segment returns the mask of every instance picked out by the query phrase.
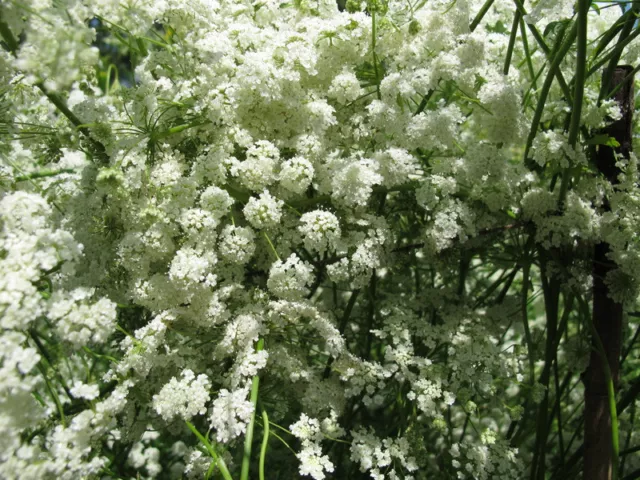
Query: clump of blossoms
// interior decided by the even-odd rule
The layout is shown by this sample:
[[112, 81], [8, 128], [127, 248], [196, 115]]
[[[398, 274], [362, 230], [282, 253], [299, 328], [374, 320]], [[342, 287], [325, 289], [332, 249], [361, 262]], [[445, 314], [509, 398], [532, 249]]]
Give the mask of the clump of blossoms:
[[[640, 261], [638, 166], [635, 155], [615, 155], [614, 178], [603, 175], [595, 158], [618, 142], [602, 129], [625, 117], [600, 72], [611, 62], [636, 66], [640, 60], [635, 3], [626, 14], [614, 4], [544, 0], [472, 2], [468, 0], [308, 0], [78, 1], [28, 0], [0, 5], [0, 478], [225, 478], [512, 479], [530, 477], [576, 478], [584, 427], [574, 410], [584, 394], [581, 379], [591, 349], [592, 284], [603, 280], [610, 298], [631, 315], [624, 322], [620, 388], [637, 393], [636, 349]], [[619, 403], [622, 450], [637, 445], [637, 395]], [[602, 279], [593, 273], [593, 248], [605, 241], [605, 264], [612, 266]], [[620, 475], [640, 468], [630, 454], [620, 464]]]
[[211, 384], [206, 375], [200, 375], [196, 377], [193, 371], [187, 369], [181, 373], [182, 380], [178, 381], [175, 377], [165, 384], [158, 394], [154, 395], [153, 400], [153, 406], [157, 414], [163, 417], [164, 420], [169, 421], [178, 416], [186, 420], [191, 419], [194, 415], [206, 413], [205, 405], [209, 400], [209, 389]]

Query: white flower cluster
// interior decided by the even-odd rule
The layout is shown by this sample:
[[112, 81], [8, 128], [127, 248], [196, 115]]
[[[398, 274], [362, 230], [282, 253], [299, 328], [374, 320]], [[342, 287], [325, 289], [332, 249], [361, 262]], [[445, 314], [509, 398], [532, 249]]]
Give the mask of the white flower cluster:
[[153, 407], [157, 414], [161, 416], [166, 421], [170, 421], [177, 416], [183, 419], [188, 420], [194, 416], [206, 413], [206, 404], [210, 398], [209, 390], [211, 383], [207, 376], [203, 374], [196, 376], [192, 370], [186, 369], [181, 374], [181, 381], [174, 377], [153, 397]]
[[282, 207], [284, 202], [274, 197], [266, 190], [257, 197], [251, 197], [243, 210], [243, 212], [248, 222], [256, 229], [267, 229], [277, 227], [282, 217]]
[[543, 167], [549, 162], [557, 164], [566, 169], [570, 164], [585, 163], [584, 154], [574, 151], [568, 143], [566, 136], [562, 133], [551, 131], [539, 133], [534, 140], [532, 147], [532, 157], [539, 165]]
[[351, 449], [351, 459], [359, 464], [361, 472], [369, 472], [372, 479], [377, 480], [385, 480], [387, 473], [390, 478], [399, 478], [397, 469], [404, 473], [403, 478], [408, 479], [414, 478], [410, 473], [419, 470], [415, 458], [411, 456], [409, 442], [404, 438], [393, 439], [389, 438], [381, 440], [371, 432], [361, 429], [352, 432], [353, 438]]
[[216, 432], [216, 441], [223, 443], [227, 443], [244, 433], [254, 411], [254, 406], [247, 398], [249, 391], [248, 386], [231, 392], [225, 389], [220, 390], [217, 398], [213, 401], [210, 422], [211, 426]]
[[308, 263], [301, 260], [296, 254], [292, 254], [283, 262], [279, 260], [273, 264], [269, 272], [269, 278], [267, 282], [267, 286], [269, 290], [279, 297], [286, 300], [295, 300], [301, 298], [307, 291], [306, 287], [310, 284], [313, 278], [312, 269]]
[[311, 418], [304, 414], [302, 414], [297, 422], [290, 426], [291, 433], [300, 440], [302, 448], [300, 452], [296, 455], [300, 462], [299, 470], [301, 475], [309, 475], [315, 480], [322, 480], [326, 478], [326, 472], [330, 473], [334, 471], [334, 467], [328, 456], [322, 454], [321, 442], [323, 439], [323, 434], [321, 430], [320, 423], [317, 419]]
[[279, 175], [280, 181], [280, 185], [287, 190], [296, 194], [301, 194], [305, 192], [311, 183], [314, 175], [314, 168], [310, 161], [300, 156], [284, 161]]
[[[515, 448], [506, 437], [512, 417], [526, 430], [545, 394], [556, 395], [554, 385], [526, 383], [545, 372], [539, 350], [552, 306], [566, 308], [554, 374], [578, 377], [592, 340], [576, 322], [592, 288], [592, 247], [602, 241], [609, 245], [608, 259], [616, 266], [604, 278], [611, 298], [636, 311], [640, 284], [640, 205], [637, 158], [616, 158], [618, 184], [600, 174], [593, 156], [615, 142], [599, 131], [623, 113], [601, 87], [601, 75], [591, 71], [581, 86], [576, 78], [576, 49], [571, 46], [551, 76], [552, 58], [569, 35], [576, 1], [526, 0], [523, 16], [510, 0], [481, 3], [464, 0], [312, 0], [142, 0], [134, 1], [26, 0], [0, 3], [0, 473], [0, 478], [203, 478], [222, 468], [212, 457], [223, 458], [235, 479], [251, 417], [263, 409], [275, 427], [288, 424], [299, 445], [295, 459], [286, 440], [269, 443], [268, 476], [350, 477], [356, 469], [373, 478], [522, 478], [534, 443], [524, 429], [509, 439], [527, 439]], [[592, 67], [610, 53], [621, 27], [619, 8], [592, 7], [588, 10], [587, 57]], [[632, 36], [621, 53], [620, 63], [639, 64], [640, 40]], [[574, 117], [573, 94], [584, 86], [582, 116]], [[630, 354], [623, 368], [637, 368]], [[569, 125], [580, 139], [570, 142]], [[255, 383], [258, 400], [248, 394]]]
[[329, 211], [317, 210], [316, 211], [308, 212], [301, 216], [299, 229], [303, 236], [304, 245], [308, 250], [322, 254], [326, 251], [335, 249], [340, 238], [341, 232], [339, 221], [337, 217]]
[[249, 147], [246, 154], [247, 159], [239, 164], [235, 171], [241, 182], [249, 189], [255, 191], [259, 191], [274, 182], [276, 177], [275, 170], [279, 162], [280, 152], [271, 142], [262, 140]]
[[57, 332], [60, 337], [73, 344], [78, 348], [93, 343], [105, 343], [114, 329], [116, 319], [116, 305], [106, 298], [102, 298], [92, 305], [80, 303], [94, 295], [94, 291], [82, 288], [78, 288], [66, 294], [54, 292], [48, 304], [47, 317], [55, 322]]
[[453, 444], [449, 452], [454, 459], [452, 464], [458, 471], [458, 478], [462, 479], [471, 478], [477, 478], [483, 480], [493, 479], [508, 480], [521, 478], [523, 465], [517, 458], [517, 449], [509, 447], [508, 442], [498, 438], [496, 432], [491, 430], [486, 430], [481, 434], [481, 444], [467, 445]]
[[236, 227], [232, 225], [228, 225], [222, 230], [218, 247], [220, 255], [226, 260], [232, 263], [243, 264], [248, 262], [252, 256], [256, 248], [255, 241], [255, 233], [248, 227]]

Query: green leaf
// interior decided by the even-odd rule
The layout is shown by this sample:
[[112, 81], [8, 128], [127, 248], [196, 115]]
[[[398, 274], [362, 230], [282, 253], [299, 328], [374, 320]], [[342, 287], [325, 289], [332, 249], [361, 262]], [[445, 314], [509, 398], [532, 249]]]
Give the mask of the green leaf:
[[599, 134], [587, 140], [586, 143], [588, 145], [603, 145], [608, 146], [612, 148], [616, 148], [620, 146], [620, 143], [616, 139], [605, 134]]

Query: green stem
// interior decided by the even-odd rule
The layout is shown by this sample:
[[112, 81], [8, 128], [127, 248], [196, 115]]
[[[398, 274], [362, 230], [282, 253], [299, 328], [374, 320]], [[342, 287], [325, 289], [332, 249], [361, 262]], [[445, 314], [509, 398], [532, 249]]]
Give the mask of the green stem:
[[525, 148], [525, 161], [526, 159], [536, 134], [544, 109], [545, 104], [556, 73], [559, 69], [560, 64], [570, 49], [577, 34], [577, 26], [575, 23], [572, 29], [568, 34], [562, 45], [554, 57], [549, 69], [541, 90], [540, 95], [532, 121], [530, 131]]
[[120, 360], [118, 360], [112, 356], [107, 355], [98, 353], [93, 351], [87, 347], [83, 345], [83, 350], [89, 354], [99, 359], [103, 358], [116, 364], [118, 364]]
[[590, 58], [593, 59], [597, 58], [621, 31], [632, 12], [632, 9], [629, 9], [617, 20], [615, 24], [610, 27], [599, 39], [599, 41], [595, 48], [592, 50]]
[[522, 40], [523, 48], [527, 65], [532, 82], [532, 86], [533, 90], [537, 90], [536, 81], [536, 77], [535, 72], [531, 58], [531, 54], [529, 48], [524, 20], [520, 14], [519, 23]]
[[[343, 335], [355, 304], [358, 296], [360, 292], [360, 289], [355, 289], [357, 290], [352, 291], [350, 298], [341, 318], [338, 328], [341, 336]], [[323, 377], [325, 380], [330, 376], [331, 370], [331, 366], [334, 360], [332, 356], [327, 361], [324, 372]]]
[[29, 334], [34, 342], [39, 352], [42, 356], [42, 361], [45, 362], [48, 367], [51, 368], [60, 384], [70, 400], [72, 397], [70, 390], [60, 372], [59, 372], [55, 363], [46, 349], [39, 336], [36, 330], [32, 328], [29, 330]]
[[[64, 102], [57, 94], [47, 91], [42, 82], [38, 82], [36, 85], [63, 115], [84, 135], [88, 137], [103, 161], [105, 158], [105, 149], [103, 145], [96, 141], [90, 138], [90, 134], [89, 130], [81, 126], [82, 122], [71, 112]], [[17, 57], [17, 52], [18, 44], [10, 29], [6, 23], [0, 20], [0, 35], [7, 45], [8, 51]]]
[[172, 127], [165, 131], [160, 133], [154, 134], [150, 137], [155, 141], [179, 133], [188, 129], [197, 127], [211, 123], [211, 122], [207, 121], [205, 122], [198, 122], [189, 124], [185, 124]]
[[[547, 57], [550, 62], [553, 58], [553, 52], [545, 42], [543, 37], [533, 24], [527, 23], [527, 25], [534, 38]], [[571, 104], [571, 92], [560, 70], [556, 69], [555, 73], [559, 85], [563, 92], [567, 101]], [[527, 14], [521, 0], [513, 0], [518, 10], [524, 18]]]
[[560, 384], [559, 376], [558, 361], [557, 350], [556, 355], [554, 362], [554, 382], [556, 402], [556, 412], [558, 436], [558, 445], [560, 456], [561, 463], [564, 463], [565, 459], [564, 454], [564, 443], [563, 430], [562, 413], [561, 398], [562, 392]]
[[513, 51], [520, 21], [520, 12], [516, 10], [513, 21], [512, 28], [510, 36], [503, 69], [503, 73], [506, 77], [508, 75], [511, 62], [512, 58]]
[[424, 111], [427, 105], [429, 100], [433, 94], [435, 90], [431, 89], [432, 90], [429, 90], [427, 94], [423, 96], [421, 101], [416, 110], [413, 114], [413, 116], [417, 116], [418, 115]]
[[191, 431], [200, 441], [204, 445], [218, 467], [222, 475], [225, 480], [233, 480], [233, 479], [222, 457], [218, 455], [214, 448], [208, 440], [197, 429], [193, 424], [188, 421], [185, 421], [186, 425]]
[[521, 306], [525, 337], [527, 347], [529, 366], [529, 379], [532, 386], [535, 381], [535, 369], [534, 348], [533, 339], [530, 330], [528, 318], [528, 296], [529, 284], [530, 268], [531, 264], [527, 260], [523, 267], [523, 282], [522, 289]]
[[634, 77], [637, 72], [640, 71], [640, 64], [632, 69], [629, 74], [628, 74], [620, 81], [616, 87], [612, 89], [610, 93], [606, 95], [606, 99], [613, 97], [630, 79]]
[[263, 427], [263, 438], [261, 448], [259, 464], [259, 480], [265, 480], [264, 470], [266, 454], [268, 443], [270, 430], [269, 425], [268, 415], [265, 409], [262, 411]]
[[14, 178], [16, 182], [26, 181], [34, 179], [50, 177], [55, 176], [66, 173], [75, 173], [76, 169], [66, 168], [65, 169], [53, 170], [42, 170], [38, 172], [34, 172], [29, 174], [21, 175]]
[[477, 14], [469, 26], [470, 31], [473, 32], [477, 27], [494, 2], [494, 0], [486, 0]]
[[364, 332], [366, 336], [364, 343], [364, 349], [361, 356], [368, 361], [371, 357], [372, 337], [371, 331], [374, 326], [376, 310], [375, 306], [377, 298], [376, 292], [377, 282], [377, 274], [376, 269], [373, 269], [369, 284], [368, 293], [369, 299], [367, 315], [367, 323]]
[[[611, 81], [615, 70], [618, 65], [622, 51], [621, 49], [614, 49], [611, 57], [603, 75], [599, 97], [599, 104], [607, 95], [611, 86]], [[630, 34], [636, 22], [636, 15], [633, 14], [628, 17], [623, 26], [618, 42], [618, 44], [622, 43]], [[635, 2], [629, 12], [634, 13], [638, 10], [638, 6]], [[624, 85], [623, 81], [619, 86]]]
[[88, 131], [85, 127], [81, 127], [82, 123], [78, 117], [73, 114], [69, 109], [61, 98], [57, 94], [47, 91], [42, 82], [36, 84], [36, 87], [41, 90], [44, 94], [68, 120], [84, 134], [88, 135]]
[[620, 452], [621, 460], [619, 470], [619, 475], [621, 478], [624, 474], [627, 457], [628, 453], [635, 453], [636, 451], [640, 451], [640, 445], [630, 448], [629, 447], [633, 433], [635, 430], [636, 409], [634, 403], [631, 410], [629, 423], [631, 427], [627, 430], [627, 434], [625, 442], [625, 449]]
[[380, 82], [377, 59], [376, 50], [376, 38], [377, 34], [376, 27], [376, 8], [375, 4], [371, 10], [372, 26], [372, 52], [374, 72], [376, 83], [376, 95], [379, 101], [380, 99], [381, 101]]
[[66, 420], [63, 407], [60, 401], [59, 397], [53, 388], [51, 384], [44, 368], [40, 362], [37, 366], [45, 381], [46, 388], [55, 404], [60, 416], [62, 425], [66, 428]]
[[278, 261], [281, 261], [281, 259], [276, 250], [270, 238], [266, 232], [263, 232], [263, 235], [268, 243], [275, 257]]
[[[591, 2], [590, 0], [579, 0], [578, 4], [577, 29], [577, 39], [576, 70], [573, 100], [573, 107], [571, 111], [571, 117], [568, 138], [568, 142], [570, 147], [575, 150], [580, 130], [581, 112], [583, 103], [587, 53], [587, 27], [588, 13]], [[573, 166], [569, 158], [569, 166], [563, 171], [558, 203], [559, 210], [563, 209]]]
[[[295, 450], [279, 435], [276, 433], [272, 431], [270, 431], [270, 435], [274, 436], [277, 439], [287, 447], [290, 452], [295, 456], [297, 454]], [[270, 422], [271, 426], [272, 425], [274, 423]]]
[[[252, 446], [254, 429], [259, 387], [259, 375], [255, 374], [252, 380], [252, 385], [250, 397], [250, 400], [253, 406], [253, 412], [246, 433], [244, 445], [244, 451], [241, 470], [240, 480], [248, 480], [250, 461]], [[262, 351], [264, 347], [264, 339], [260, 338], [256, 346], [256, 351]]]
[[594, 74], [605, 64], [612, 58], [616, 56], [619, 56], [623, 49], [637, 37], [640, 33], [640, 28], [636, 28], [636, 30], [632, 33], [624, 40], [620, 42], [607, 54], [599, 61], [590, 68], [586, 73], [585, 79]]
[[607, 387], [607, 391], [609, 410], [611, 421], [612, 453], [612, 480], [617, 480], [618, 476], [619, 440], [617, 409], [615, 395], [615, 389], [612, 375], [610, 367], [602, 341], [591, 319], [589, 323], [598, 354], [601, 358], [603, 366], [603, 370]]
[[541, 271], [545, 311], [547, 319], [546, 325], [547, 329], [544, 367], [539, 381], [545, 388], [545, 393], [542, 401], [538, 408], [535, 447], [530, 479], [545, 480], [545, 462], [547, 451], [547, 441], [549, 432], [547, 425], [549, 402], [549, 383], [550, 373], [556, 353], [556, 337], [558, 329], [558, 320], [559, 302], [561, 283], [556, 275], [547, 280], [547, 266], [543, 264]]

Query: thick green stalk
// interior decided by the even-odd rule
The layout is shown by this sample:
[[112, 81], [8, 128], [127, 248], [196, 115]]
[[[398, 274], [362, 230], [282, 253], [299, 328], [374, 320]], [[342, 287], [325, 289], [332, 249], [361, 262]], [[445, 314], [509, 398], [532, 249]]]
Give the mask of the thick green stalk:
[[84, 134], [89, 135], [88, 129], [85, 127], [81, 127], [82, 123], [78, 117], [73, 114], [69, 109], [61, 98], [57, 94], [47, 91], [42, 82], [36, 84], [37, 88], [39, 88], [44, 94], [68, 120]]
[[[610, 59], [603, 75], [599, 97], [599, 103], [606, 97], [610, 90], [614, 72], [620, 59], [622, 53], [622, 49], [614, 49]], [[624, 42], [631, 32], [636, 22], [636, 13], [638, 9], [637, 1], [629, 11], [631, 14], [626, 20], [621, 31], [618, 44]]]
[[545, 473], [546, 448], [548, 433], [547, 423], [549, 404], [549, 384], [550, 374], [556, 351], [556, 336], [558, 328], [558, 317], [560, 290], [560, 280], [555, 276], [547, 280], [547, 269], [543, 267], [541, 274], [545, 309], [547, 321], [547, 328], [544, 367], [539, 381], [545, 388], [544, 398], [538, 408], [537, 417], [537, 426], [535, 447], [530, 479], [535, 480], [545, 480]]
[[378, 65], [378, 61], [376, 53], [376, 38], [377, 34], [376, 25], [376, 6], [375, 4], [371, 10], [372, 26], [372, 39], [371, 43], [373, 64], [376, 83], [376, 95], [378, 100], [381, 100], [380, 83], [381, 79], [379, 77]]
[[[252, 380], [252, 385], [250, 399], [254, 409], [249, 423], [245, 437], [243, 458], [242, 463], [240, 480], [248, 480], [251, 454], [256, 413], [260, 379], [258, 374], [255, 374]], [[260, 338], [256, 346], [256, 351], [262, 351], [264, 347], [264, 339]]]
[[[544, 39], [537, 29], [533, 24], [527, 23], [527, 25], [534, 38], [549, 60], [551, 61], [553, 57], [553, 51], [549, 48]], [[563, 92], [567, 101], [571, 104], [571, 93], [569, 87], [566, 82], [561, 71], [557, 68], [555, 72], [559, 85]], [[524, 18], [527, 14], [521, 0], [513, 0], [518, 10]]]
[[559, 66], [573, 44], [577, 34], [577, 23], [573, 27], [567, 35], [564, 41], [553, 59], [542, 87], [539, 98], [533, 118], [529, 134], [525, 148], [525, 161], [537, 132], [538, 126], [542, 117], [547, 98], [556, 73], [559, 69]]
[[617, 20], [615, 24], [610, 27], [608, 31], [603, 34], [600, 38], [598, 43], [595, 48], [593, 48], [590, 58], [594, 59], [598, 57], [620, 32], [624, 26], [628, 18], [631, 15], [632, 11], [631, 9], [626, 12]]
[[[576, 23], [577, 27], [577, 44], [575, 85], [568, 138], [568, 142], [570, 147], [575, 150], [580, 130], [581, 112], [583, 103], [587, 55], [587, 25], [588, 13], [590, 6], [590, 0], [579, 0], [578, 5], [578, 14]], [[559, 209], [563, 209], [573, 166], [571, 160], [569, 160], [569, 166], [563, 171], [558, 202]]]
[[635, 67], [622, 79], [622, 81], [612, 89], [610, 93], [606, 95], [606, 99], [613, 97], [620, 89], [624, 87], [627, 82], [634, 77], [637, 72], [640, 71], [640, 65], [639, 65]]
[[477, 27], [494, 2], [494, 0], [486, 0], [482, 6], [478, 13], [469, 26], [470, 31], [473, 32]]
[[535, 369], [534, 348], [533, 339], [530, 330], [528, 316], [528, 300], [529, 280], [531, 263], [527, 260], [523, 266], [523, 279], [521, 299], [521, 312], [523, 319], [524, 330], [529, 364], [529, 377], [530, 385], [533, 385], [535, 378]]
[[618, 476], [618, 466], [617, 462], [619, 457], [619, 435], [617, 411], [615, 392], [615, 388], [612, 374], [605, 349], [601, 339], [591, 319], [589, 319], [589, 323], [594, 341], [595, 341], [597, 351], [602, 360], [603, 370], [607, 387], [608, 403], [611, 421], [612, 453], [612, 480], [617, 480]]
[[617, 44], [613, 49], [600, 60], [591, 67], [586, 73], [586, 78], [598, 72], [601, 67], [611, 60], [614, 56], [619, 56], [623, 49], [637, 37], [640, 33], [640, 28], [636, 28], [633, 32], [622, 41]]
[[512, 28], [510, 36], [503, 69], [503, 73], [505, 76], [508, 75], [512, 58], [513, 50], [514, 48], [520, 22], [521, 15], [519, 11], [515, 10]]
[[531, 53], [529, 49], [528, 41], [527, 37], [525, 23], [520, 13], [519, 20], [519, 25], [521, 33], [522, 41], [523, 48], [527, 65], [531, 79], [532, 83], [532, 89], [537, 90], [536, 81], [537, 76], [536, 76], [535, 72], [531, 58]]
[[57, 393], [51, 384], [47, 375], [46, 371], [40, 362], [37, 366], [45, 381], [45, 385], [51, 397], [54, 402], [59, 413], [62, 425], [66, 427], [67, 424], [63, 408]]
[[202, 435], [192, 423], [186, 420], [185, 422], [187, 426], [196, 436], [205, 447], [214, 461], [214, 462], [218, 467], [222, 475], [225, 480], [233, 480], [229, 471], [222, 457], [218, 455], [213, 447], [206, 437]]
[[[603, 98], [605, 98], [611, 89], [611, 82], [613, 78], [613, 73], [617, 66], [623, 50], [614, 48], [611, 57], [602, 77], [602, 83], [600, 86], [600, 94], [598, 98], [598, 102], [601, 102]], [[624, 23], [618, 42], [619, 44], [625, 41], [631, 32], [636, 22], [636, 16], [631, 14]], [[635, 13], [639, 6], [635, 3], [628, 12]]]
[[265, 480], [264, 469], [270, 431], [268, 415], [265, 409], [262, 411], [263, 429], [263, 438], [261, 448], [259, 464], [259, 480]]
[[65, 169], [53, 170], [43, 170], [36, 172], [31, 172], [33, 173], [17, 176], [15, 177], [15, 181], [18, 182], [30, 180], [34, 179], [50, 177], [55, 176], [62, 174], [69, 173], [75, 173], [77, 170], [69, 168], [63, 168]]

